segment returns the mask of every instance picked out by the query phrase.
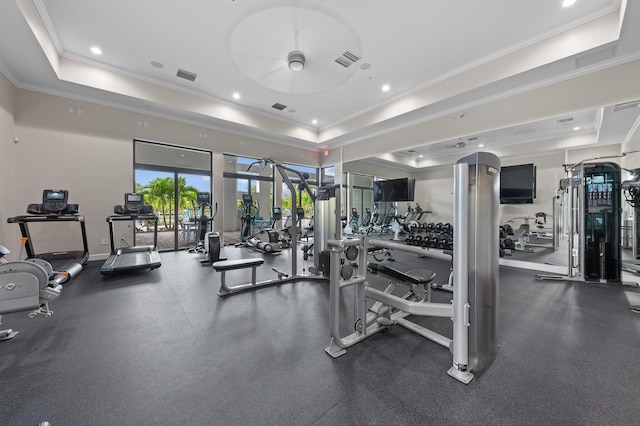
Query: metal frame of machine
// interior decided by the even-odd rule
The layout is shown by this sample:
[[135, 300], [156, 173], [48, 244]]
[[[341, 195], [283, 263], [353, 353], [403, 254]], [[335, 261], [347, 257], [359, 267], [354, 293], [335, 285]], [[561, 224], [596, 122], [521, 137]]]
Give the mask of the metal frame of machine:
[[[7, 223], [18, 223], [22, 236], [26, 240], [24, 246], [28, 259], [41, 259], [52, 264], [53, 269], [66, 275], [68, 281], [80, 273], [89, 259], [88, 246], [84, 216], [78, 214], [78, 204], [68, 204], [68, 190], [52, 189], [44, 189], [43, 194], [43, 200], [41, 204], [29, 204], [27, 210], [28, 215], [11, 217], [7, 219]], [[29, 227], [29, 223], [53, 223], [56, 222], [77, 222], [80, 226], [81, 236], [83, 249], [74, 251], [59, 250], [54, 252], [44, 253], [36, 253], [33, 247], [33, 242]]]
[[[125, 205], [116, 205], [114, 208], [114, 215], [108, 216], [106, 220], [109, 225], [109, 229], [111, 253], [99, 271], [104, 275], [120, 271], [142, 269], [155, 269], [161, 267], [161, 261], [157, 247], [157, 231], [158, 217], [152, 211], [151, 206], [144, 206], [144, 198], [143, 194], [125, 193]], [[115, 223], [121, 221], [135, 221], [138, 220], [153, 221], [154, 236], [153, 245], [135, 246], [116, 249], [115, 244]]]
[[[568, 227], [568, 242], [569, 262], [567, 275], [553, 275], [540, 274], [535, 277], [540, 280], [545, 280], [623, 284], [637, 286], [637, 283], [626, 283], [622, 281], [622, 265], [620, 249], [620, 236], [621, 188], [620, 168], [616, 163], [604, 162], [595, 163], [583, 162], [567, 168], [568, 177], [562, 180], [560, 186], [566, 193], [571, 212]], [[593, 232], [588, 231], [595, 221], [604, 222], [610, 219], [614, 222], [612, 226], [606, 225], [606, 237], [594, 242]], [[604, 175], [611, 177], [605, 182], [594, 182], [593, 177]]]
[[[453, 354], [453, 363], [447, 374], [468, 385], [476, 372], [481, 372], [490, 366], [496, 355], [498, 347], [496, 333], [498, 278], [498, 236], [496, 232], [499, 203], [498, 189], [500, 161], [494, 154], [477, 153], [457, 161], [454, 174], [454, 287], [452, 303], [432, 303], [428, 294], [432, 277], [430, 271], [420, 270], [405, 274], [404, 284], [410, 285], [413, 296], [410, 300], [391, 294], [392, 284], [383, 292], [368, 285], [366, 271], [368, 248], [373, 247], [400, 250], [421, 255], [424, 249], [362, 236], [357, 239], [328, 240], [328, 245], [331, 249], [330, 298], [330, 322], [331, 342], [325, 351], [334, 358], [344, 355], [347, 349], [395, 323], [451, 350]], [[449, 338], [406, 319], [410, 315], [452, 318], [453, 324], [453, 337]], [[346, 304], [341, 294], [348, 288], [354, 288], [355, 297], [354, 316], [355, 332], [346, 336], [341, 336], [340, 315]], [[355, 258], [359, 259], [355, 266], [357, 272], [353, 275]], [[396, 273], [401, 279], [403, 274]]]

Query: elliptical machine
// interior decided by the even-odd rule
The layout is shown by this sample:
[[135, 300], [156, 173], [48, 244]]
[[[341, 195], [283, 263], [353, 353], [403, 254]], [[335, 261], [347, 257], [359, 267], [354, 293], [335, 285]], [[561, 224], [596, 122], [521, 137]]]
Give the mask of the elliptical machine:
[[[244, 209], [241, 219], [241, 234], [242, 244], [246, 246], [268, 254], [275, 254], [281, 252], [281, 247], [280, 238], [277, 232], [273, 229], [262, 230], [257, 235], [252, 235], [251, 230], [251, 225], [257, 215], [257, 211], [251, 210], [259, 210], [254, 204], [252, 194], [243, 194], [242, 198]], [[264, 240], [259, 237], [262, 233]]]
[[252, 214], [252, 210], [254, 209], [253, 198], [251, 194], [242, 194], [243, 209], [243, 213], [241, 217], [241, 240], [245, 241], [251, 238], [251, 222], [255, 219], [256, 215]]
[[[198, 192], [197, 195], [198, 206], [200, 211], [199, 216], [194, 219], [196, 223], [196, 235], [197, 241], [196, 246], [189, 248], [187, 252], [203, 254], [205, 258], [200, 260], [200, 264], [208, 266], [217, 261], [227, 259], [220, 256], [222, 243], [220, 234], [214, 231], [214, 220], [218, 212], [217, 203], [212, 206], [211, 201], [211, 194], [208, 192]], [[205, 214], [208, 207], [211, 215]]]
[[[209, 230], [213, 231], [213, 221], [217, 213], [217, 202], [214, 209], [211, 203], [211, 197], [209, 192], [197, 192], [197, 198], [199, 215], [193, 219], [196, 224], [196, 245], [188, 249], [188, 252], [193, 253], [206, 253], [206, 236]], [[205, 214], [208, 207], [210, 211], [210, 215]]]
[[267, 231], [271, 240], [271, 232], [275, 233], [275, 237], [281, 243], [281, 248], [285, 249], [290, 247], [291, 243], [290, 234], [286, 233], [280, 233], [277, 228], [277, 223], [282, 220], [282, 209], [279, 207], [273, 207], [271, 220], [272, 224], [271, 229]]
[[[54, 272], [50, 262], [37, 258], [32, 258], [25, 261], [7, 261], [4, 257], [10, 253], [5, 247], [0, 246], [0, 323], [3, 314], [25, 311], [29, 311], [28, 318], [34, 318], [39, 315], [49, 318], [53, 313], [49, 308], [48, 303], [57, 299], [61, 295], [62, 285], [68, 278], [66, 273]], [[0, 330], [0, 341], [12, 339], [18, 332], [11, 329]], [[26, 242], [26, 238], [22, 238], [23, 246]]]

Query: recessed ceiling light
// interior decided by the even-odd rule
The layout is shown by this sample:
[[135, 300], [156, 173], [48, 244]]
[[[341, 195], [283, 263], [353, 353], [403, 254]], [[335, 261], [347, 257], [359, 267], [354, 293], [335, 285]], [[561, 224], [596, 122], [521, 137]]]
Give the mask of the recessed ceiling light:
[[562, 4], [562, 7], [569, 7], [575, 4], [576, 0], [564, 0]]
[[575, 131], [579, 130], [582, 128], [578, 126], [577, 126], [572, 129]]
[[318, 123], [317, 119], [313, 119], [312, 121], [312, 125], [313, 123], [314, 125]]
[[479, 144], [478, 147], [480, 148], [484, 147], [484, 144]]
[[90, 50], [93, 54], [97, 55], [101, 55], [102, 54], [102, 50], [98, 47], [96, 46], [92, 46]]
[[234, 92], [232, 96], [233, 96], [233, 98], [237, 100], [240, 99], [240, 94], [238, 92]]
[[384, 84], [382, 87], [382, 91], [384, 92], [388, 92], [390, 90], [390, 86], [388, 84]]
[[425, 156], [421, 154], [417, 157], [422, 158]]

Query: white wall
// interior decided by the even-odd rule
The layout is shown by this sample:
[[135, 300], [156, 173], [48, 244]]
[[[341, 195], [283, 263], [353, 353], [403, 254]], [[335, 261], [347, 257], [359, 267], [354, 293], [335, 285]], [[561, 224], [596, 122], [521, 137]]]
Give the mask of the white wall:
[[635, 169], [640, 168], [640, 152], [632, 152], [635, 151], [640, 151], [640, 131], [635, 131], [633, 135], [629, 139], [623, 146], [622, 149], [623, 152], [631, 152], [631, 153], [622, 158], [621, 165], [625, 168], [631, 170]]
[[16, 167], [15, 154], [17, 147], [14, 142], [15, 130], [15, 126], [13, 115], [15, 96], [15, 90], [11, 84], [0, 73], [0, 201], [0, 244], [10, 249], [13, 252], [7, 257], [10, 259], [17, 259], [19, 244], [19, 233], [16, 225], [7, 224], [7, 218], [12, 215], [8, 207], [13, 206], [15, 202], [15, 185], [11, 184], [15, 181], [15, 171]]
[[343, 168], [343, 172], [355, 173], [365, 175], [374, 176], [387, 179], [401, 178], [406, 177], [411, 177], [411, 172], [406, 169], [398, 168], [378, 163], [371, 162], [366, 160], [358, 160], [344, 163]]
[[418, 172], [413, 174], [416, 180], [415, 199], [424, 210], [432, 212], [425, 215], [422, 220], [431, 223], [446, 222], [453, 223], [453, 167], [438, 167]]

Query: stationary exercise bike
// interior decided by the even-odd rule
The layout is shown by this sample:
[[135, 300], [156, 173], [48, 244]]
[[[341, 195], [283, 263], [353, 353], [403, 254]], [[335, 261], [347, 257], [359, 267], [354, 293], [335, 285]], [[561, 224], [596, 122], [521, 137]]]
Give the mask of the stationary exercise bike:
[[[53, 313], [49, 308], [48, 302], [58, 299], [62, 289], [61, 283], [67, 280], [66, 274], [53, 271], [52, 265], [42, 259], [34, 258], [23, 261], [6, 261], [5, 256], [9, 254], [9, 250], [0, 245], [0, 323], [3, 314], [25, 311], [29, 311], [28, 317], [32, 318], [41, 315], [48, 319]], [[0, 341], [12, 339], [18, 332], [11, 329], [0, 330]]]

